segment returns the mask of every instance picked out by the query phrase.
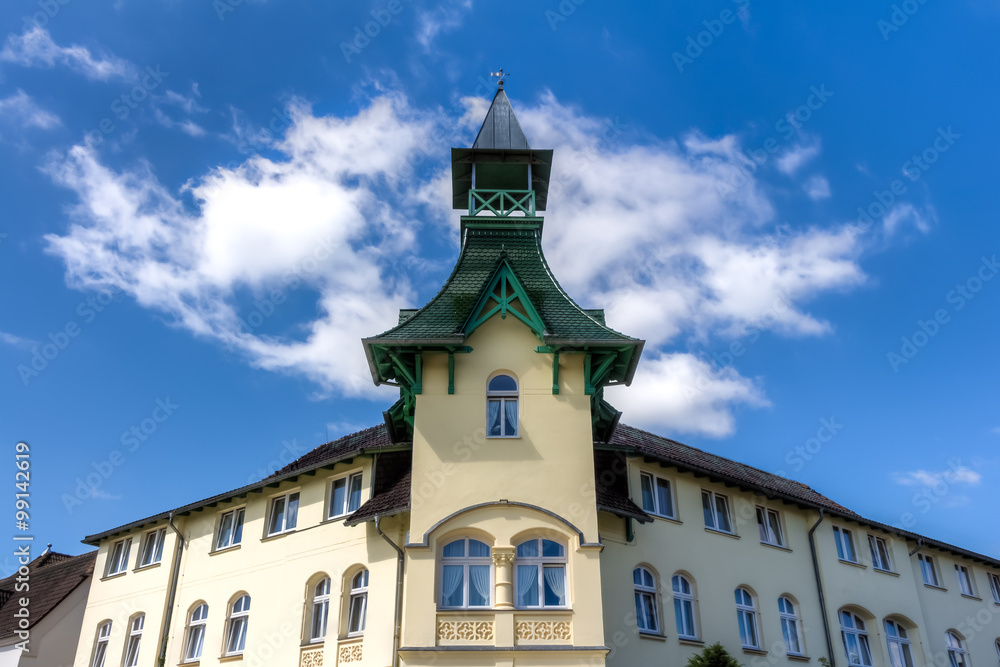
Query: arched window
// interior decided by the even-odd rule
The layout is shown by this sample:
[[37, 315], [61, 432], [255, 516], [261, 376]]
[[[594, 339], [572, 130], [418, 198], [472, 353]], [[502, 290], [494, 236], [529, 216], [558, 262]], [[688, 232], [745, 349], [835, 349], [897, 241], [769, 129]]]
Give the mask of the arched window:
[[760, 649], [761, 643], [757, 619], [757, 613], [753, 596], [747, 589], [740, 587], [735, 590], [735, 596], [740, 634], [743, 648]]
[[488, 438], [514, 437], [518, 436], [518, 388], [516, 380], [509, 375], [501, 374], [495, 376], [489, 380], [487, 394], [488, 398], [487, 411], [488, 420], [487, 429]]
[[245, 648], [247, 633], [251, 600], [249, 595], [243, 594], [231, 605], [226, 636], [225, 655], [237, 655], [242, 654]]
[[848, 663], [852, 667], [872, 667], [872, 658], [867, 630], [865, 623], [861, 618], [852, 612], [842, 610], [839, 614], [843, 640]]
[[907, 631], [901, 624], [893, 620], [885, 620], [884, 624], [886, 635], [891, 667], [913, 667], [913, 662], [910, 641]]
[[566, 591], [566, 569], [567, 559], [564, 547], [557, 542], [542, 538], [535, 538], [517, 545], [515, 561], [516, 567], [515, 595], [517, 608], [564, 607], [568, 606]]
[[965, 647], [964, 642], [960, 636], [955, 631], [948, 631], [946, 634], [946, 644], [949, 660], [951, 667], [968, 667], [969, 664]]
[[184, 658], [184, 662], [200, 660], [204, 645], [205, 632], [209, 607], [204, 603], [199, 603], [190, 614], [185, 649]]
[[779, 616], [782, 629], [783, 638], [786, 648], [787, 654], [798, 655], [802, 655], [802, 651], [799, 628], [799, 618], [798, 618], [795, 605], [791, 598], [787, 596], [783, 596], [778, 599]]
[[672, 577], [672, 585], [677, 632], [680, 638], [697, 640], [697, 630], [695, 620], [694, 605], [695, 599], [693, 585], [685, 575], [677, 574]]
[[324, 577], [312, 588], [312, 600], [310, 618], [310, 633], [309, 638], [311, 642], [318, 642], [323, 641], [327, 632], [331, 584], [330, 578]]
[[348, 619], [347, 632], [348, 636], [357, 636], [363, 634], [366, 624], [367, 600], [369, 573], [367, 569], [362, 569], [352, 578], [348, 603]]
[[492, 571], [492, 561], [490, 547], [482, 541], [470, 538], [461, 538], [448, 543], [442, 550], [440, 579], [441, 583], [440, 607], [454, 609], [491, 607], [492, 593], [491, 575]]
[[109, 620], [104, 622], [99, 626], [96, 639], [92, 664], [92, 667], [104, 667], [108, 644], [110, 640], [112, 624], [112, 621]]
[[137, 667], [138, 663], [139, 651], [144, 621], [144, 614], [139, 614], [130, 621], [129, 628], [129, 634], [126, 643], [125, 659], [123, 663], [124, 667]]
[[660, 628], [657, 595], [657, 579], [649, 569], [640, 566], [635, 568], [633, 572], [635, 603], [638, 629], [643, 632], [660, 634]]

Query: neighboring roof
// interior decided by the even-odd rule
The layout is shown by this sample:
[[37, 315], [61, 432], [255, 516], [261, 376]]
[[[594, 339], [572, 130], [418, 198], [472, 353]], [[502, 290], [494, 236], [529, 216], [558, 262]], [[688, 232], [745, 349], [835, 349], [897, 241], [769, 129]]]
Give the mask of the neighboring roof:
[[526, 150], [530, 149], [528, 142], [513, 111], [511, 104], [502, 87], [497, 91], [475, 141], [473, 145], [473, 149], [503, 149]]
[[506, 231], [468, 229], [462, 250], [452, 273], [440, 291], [430, 302], [392, 329], [366, 340], [365, 344], [419, 341], [436, 341], [460, 344], [464, 339], [463, 329], [488, 282], [502, 261], [506, 260], [544, 322], [546, 327], [545, 341], [590, 341], [603, 343], [638, 344], [643, 342], [607, 327], [593, 310], [582, 309], [563, 290], [549, 268], [542, 252], [539, 230], [513, 228]]
[[317, 447], [278, 471], [260, 481], [208, 498], [126, 524], [85, 538], [83, 543], [96, 545], [103, 539], [138, 527], [167, 519], [171, 514], [180, 515], [233, 499], [251, 492], [259, 491], [268, 486], [273, 486], [287, 479], [293, 479], [300, 474], [331, 465], [339, 461], [357, 456], [366, 455], [388, 450], [408, 448], [410, 443], [391, 443], [385, 425], [378, 425], [324, 444]]
[[344, 521], [348, 525], [354, 525], [382, 517], [394, 515], [408, 510], [410, 506], [411, 472], [412, 468], [412, 451], [388, 453], [380, 456], [376, 465], [374, 485], [371, 498]]
[[[42, 620], [93, 573], [97, 550], [78, 556], [72, 556], [50, 552], [37, 558], [28, 565], [30, 581], [29, 610], [30, 627], [34, 627]], [[17, 574], [0, 580], [0, 592], [4, 593], [5, 602], [0, 607], [0, 639], [10, 637], [19, 629], [18, 620], [13, 614], [21, 607], [17, 602], [18, 595], [14, 591]]]

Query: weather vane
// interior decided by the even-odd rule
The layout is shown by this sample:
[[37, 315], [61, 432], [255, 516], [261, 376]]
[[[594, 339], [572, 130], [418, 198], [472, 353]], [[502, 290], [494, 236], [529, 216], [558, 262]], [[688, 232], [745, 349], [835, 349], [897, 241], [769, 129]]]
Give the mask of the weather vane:
[[498, 78], [498, 87], [503, 88], [504, 83], [506, 78], [512, 75], [509, 73], [505, 73], [502, 67], [499, 71], [495, 72], [490, 72], [490, 76]]

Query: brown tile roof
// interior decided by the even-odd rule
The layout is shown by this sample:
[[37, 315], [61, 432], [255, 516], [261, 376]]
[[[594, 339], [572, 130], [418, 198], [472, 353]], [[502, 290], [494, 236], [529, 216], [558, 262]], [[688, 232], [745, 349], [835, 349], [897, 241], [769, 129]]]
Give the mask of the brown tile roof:
[[12, 636], [18, 628], [18, 620], [13, 614], [19, 609], [18, 598], [23, 595], [29, 599], [30, 624], [28, 628], [33, 627], [54, 609], [71, 593], [93, 573], [97, 550], [78, 556], [71, 556], [50, 552], [37, 558], [29, 564], [29, 590], [27, 594], [14, 592], [17, 575], [13, 575], [0, 581], [0, 591], [4, 592], [5, 602], [0, 608], [0, 640]]
[[653, 521], [651, 517], [633, 502], [629, 496], [626, 457], [624, 453], [596, 450], [594, 454], [595, 460], [595, 468], [596, 500], [598, 509], [610, 512], [620, 517], [636, 519], [643, 523]]

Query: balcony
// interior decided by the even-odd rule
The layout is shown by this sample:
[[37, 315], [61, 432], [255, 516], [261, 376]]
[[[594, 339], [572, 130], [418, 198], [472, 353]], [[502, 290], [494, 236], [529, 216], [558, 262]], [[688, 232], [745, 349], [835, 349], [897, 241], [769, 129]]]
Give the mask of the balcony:
[[469, 193], [469, 216], [476, 216], [481, 215], [499, 217], [536, 217], [535, 190], [493, 190], [471, 189]]

